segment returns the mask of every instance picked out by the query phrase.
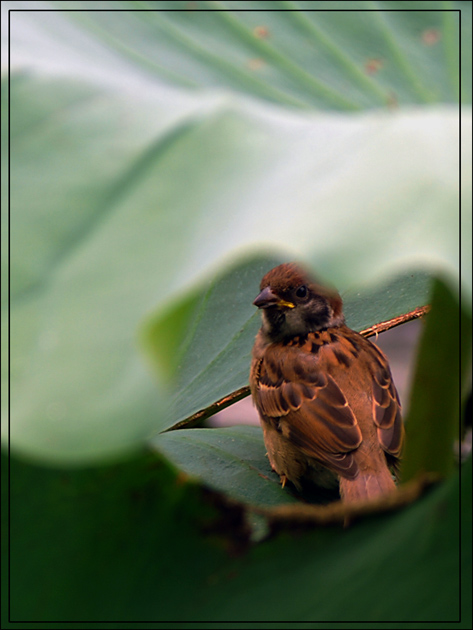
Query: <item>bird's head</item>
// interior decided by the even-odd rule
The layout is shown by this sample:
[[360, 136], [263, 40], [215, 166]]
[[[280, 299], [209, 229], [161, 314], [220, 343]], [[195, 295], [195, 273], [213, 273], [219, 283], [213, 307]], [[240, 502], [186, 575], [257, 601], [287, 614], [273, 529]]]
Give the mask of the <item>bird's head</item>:
[[274, 268], [263, 277], [260, 287], [261, 291], [252, 304], [262, 309], [263, 332], [271, 342], [286, 341], [294, 337], [330, 327], [343, 325], [344, 321], [342, 309], [342, 300], [337, 292], [319, 284], [300, 266], [294, 263], [285, 263]]

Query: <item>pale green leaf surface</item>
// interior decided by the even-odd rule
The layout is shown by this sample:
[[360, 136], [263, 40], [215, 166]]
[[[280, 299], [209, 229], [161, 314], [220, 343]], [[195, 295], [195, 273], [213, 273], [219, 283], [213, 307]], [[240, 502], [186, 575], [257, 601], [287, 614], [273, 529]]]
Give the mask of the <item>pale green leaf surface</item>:
[[[412, 2], [407, 12], [402, 2], [363, 3], [359, 2], [337, 3], [337, 11], [333, 13], [333, 3], [307, 2], [200, 2], [194, 6], [181, 2], [95, 2], [94, 9], [105, 8], [107, 12], [89, 12], [57, 13], [45, 21], [41, 15], [21, 16], [23, 21], [41, 29], [35, 37], [53, 36], [60, 46], [67, 44], [74, 50], [74, 69], [80, 72], [88, 57], [98, 53], [108, 66], [119, 63], [143, 77], [150, 76], [187, 89], [206, 87], [232, 90], [285, 105], [307, 108], [319, 107], [349, 111], [385, 105], [457, 101], [459, 88], [458, 65], [458, 46], [459, 8], [463, 13], [464, 42], [463, 51], [463, 91], [467, 101], [471, 86], [471, 50], [467, 42], [471, 9], [468, 2]], [[88, 2], [54, 3], [55, 8], [90, 9]], [[56, 70], [64, 66], [64, 62], [51, 56], [49, 63]], [[61, 24], [64, 35], [59, 35], [48, 26], [51, 22], [57, 27]], [[95, 68], [92, 73], [98, 76], [100, 69]], [[109, 9], [119, 9], [127, 13], [114, 12]], [[89, 50], [83, 55], [86, 43]], [[44, 59], [35, 62], [43, 65]]]
[[[82, 465], [61, 471], [12, 458], [10, 524], [2, 508], [2, 535], [10, 526], [10, 568], [9, 612], [13, 621], [86, 622], [159, 622], [275, 620], [292, 629], [295, 621], [358, 628], [355, 621], [400, 622], [430, 629], [434, 620], [449, 628], [459, 617], [458, 478], [456, 474], [407, 510], [366, 520], [348, 529], [334, 528], [283, 534], [242, 552], [238, 511], [199, 486], [191, 486], [156, 456], [137, 457], [110, 467], [102, 460], [141, 446], [146, 439], [196, 408], [246, 379], [251, 339], [259, 324], [251, 303], [264, 259], [302, 258], [344, 293], [350, 326], [358, 328], [403, 312], [407, 304], [423, 305], [432, 270], [458, 271], [458, 11], [462, 10], [462, 102], [471, 104], [471, 2], [408, 3], [421, 11], [271, 13], [270, 8], [333, 9], [333, 2], [195, 2], [196, 8], [263, 8], [264, 12], [134, 13], [134, 8], [193, 8], [193, 3], [97, 2], [106, 12], [57, 12], [57, 8], [90, 8], [90, 3], [2, 3], [2, 27], [6, 36], [10, 7], [11, 69], [12, 452], [44, 462]], [[189, 430], [161, 435], [172, 459], [208, 484], [256, 502], [281, 499], [281, 489], [254, 471], [267, 463], [257, 442], [241, 438], [253, 429], [241, 428], [222, 444], [214, 433], [218, 467], [202, 441], [183, 449]], [[463, 114], [463, 258], [470, 260], [471, 165], [469, 112]], [[462, 479], [463, 584], [469, 601], [471, 589], [471, 458]], [[337, 3], [337, 9], [404, 9], [405, 2]], [[146, 349], [155, 369], [148, 370], [140, 354], [146, 331], [152, 334]], [[175, 399], [172, 376], [186, 385], [182, 399]], [[7, 496], [6, 458], [2, 458], [2, 496]], [[463, 610], [463, 627], [471, 627], [471, 610]], [[196, 342], [209, 343], [208, 328], [216, 333], [207, 351]], [[219, 283], [224, 275], [233, 273], [231, 286]], [[20, 9], [56, 8], [45, 13]]]
[[[169, 426], [169, 401], [162, 374], [154, 381], [137, 352], [137, 329], [147, 312], [168, 311], [180, 298], [187, 302], [198, 286], [245, 254], [271, 250], [287, 258], [303, 258], [342, 290], [377, 280], [400, 267], [439, 266], [456, 271], [458, 258], [458, 122], [456, 106], [440, 105], [350, 114], [332, 100], [349, 83], [348, 97], [357, 107], [376, 107], [380, 84], [366, 96], [366, 85], [350, 74], [345, 49], [334, 55], [327, 40], [311, 40], [307, 55], [321, 55], [322, 91], [291, 66], [295, 62], [306, 75], [314, 66], [289, 53], [304, 26], [283, 21], [286, 42], [247, 39], [254, 26], [233, 15], [100, 13], [11, 12], [11, 274], [12, 406], [11, 441], [13, 448], [33, 457], [56, 462], [84, 461], [125, 451], [142, 444], [148, 435]], [[431, 93], [434, 74], [443, 86], [444, 95], [455, 93], [444, 84], [443, 73], [454, 76], [447, 54], [420, 44], [410, 70], [420, 76]], [[255, 81], [253, 70], [235, 71], [234, 55], [254, 55], [265, 44], [271, 47], [271, 79]], [[344, 27], [329, 15], [317, 16], [316, 24], [337, 48], [333, 33]], [[389, 16], [390, 39], [381, 23], [375, 29], [388, 51], [394, 33], [399, 37], [403, 21]], [[210, 29], [226, 52], [211, 47], [210, 54], [194, 54], [195, 44], [209, 46], [203, 35]], [[440, 73], [421, 73], [416, 60], [437, 54]], [[371, 16], [354, 21], [353, 42], [375, 25]], [[416, 97], [405, 75], [400, 103], [429, 102]], [[305, 101], [305, 111], [287, 108], [287, 97]], [[175, 74], [194, 81], [199, 90], [183, 89]], [[151, 51], [155, 51], [168, 74], [153, 69]], [[466, 201], [472, 195], [468, 180], [463, 182]], [[311, 112], [313, 105], [339, 110]], [[235, 336], [242, 325], [238, 315], [233, 330]], [[417, 42], [420, 25], [408, 37]], [[463, 115], [464, 129], [469, 129], [469, 115]], [[451, 102], [440, 95], [433, 100]], [[15, 9], [32, 5], [15, 3]]]

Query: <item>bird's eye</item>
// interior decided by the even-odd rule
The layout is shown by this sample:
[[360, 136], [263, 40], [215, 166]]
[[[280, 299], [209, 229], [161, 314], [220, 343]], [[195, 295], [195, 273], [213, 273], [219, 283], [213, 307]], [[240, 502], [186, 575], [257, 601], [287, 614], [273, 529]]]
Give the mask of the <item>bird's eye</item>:
[[307, 296], [308, 292], [308, 290], [306, 286], [305, 285], [301, 285], [296, 291], [296, 296], [299, 298], [304, 298]]

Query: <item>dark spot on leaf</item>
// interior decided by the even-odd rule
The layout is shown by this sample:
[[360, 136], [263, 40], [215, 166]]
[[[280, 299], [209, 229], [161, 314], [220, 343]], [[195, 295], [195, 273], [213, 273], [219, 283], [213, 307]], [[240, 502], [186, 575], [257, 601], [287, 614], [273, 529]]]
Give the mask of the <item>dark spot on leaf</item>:
[[375, 74], [381, 70], [383, 66], [383, 63], [381, 59], [377, 58], [371, 58], [366, 61], [365, 64], [364, 69], [365, 67], [365, 71], [368, 75], [372, 75]]
[[421, 37], [423, 44], [427, 46], [432, 46], [436, 44], [440, 41], [441, 37], [441, 32], [437, 29], [431, 28], [423, 31]]
[[270, 37], [270, 33], [269, 29], [265, 26], [257, 26], [253, 29], [253, 33], [257, 38], [262, 39], [266, 39]]

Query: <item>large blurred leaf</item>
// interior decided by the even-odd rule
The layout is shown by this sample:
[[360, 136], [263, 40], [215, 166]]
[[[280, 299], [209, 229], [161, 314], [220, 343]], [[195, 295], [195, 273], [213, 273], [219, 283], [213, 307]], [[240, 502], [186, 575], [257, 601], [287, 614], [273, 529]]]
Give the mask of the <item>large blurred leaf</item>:
[[[374, 281], [401, 264], [409, 269], [430, 263], [456, 269], [458, 260], [457, 183], [458, 112], [454, 106], [377, 110], [358, 114], [309, 111], [313, 106], [342, 110], [377, 106], [385, 101], [402, 103], [449, 102], [457, 97], [455, 13], [355, 14], [172, 13], [17, 11], [32, 4], [2, 4], [11, 8], [11, 225], [12, 447], [37, 458], [59, 462], [84, 461], [116, 454], [138, 446], [151, 433], [170, 425], [164, 374], [155, 383], [137, 354], [136, 329], [146, 312], [160, 308], [164, 314], [182, 297], [184, 306], [199, 285], [242, 255], [278, 247], [278, 256], [304, 258], [342, 290]], [[382, 66], [375, 75], [366, 75], [365, 61], [382, 55]], [[264, 54], [265, 79], [255, 78], [255, 63]], [[228, 324], [236, 335], [241, 324], [240, 315]], [[376, 44], [372, 53], [366, 51], [367, 32]], [[181, 88], [191, 78], [200, 91]], [[467, 204], [470, 191], [467, 176], [463, 179]], [[268, 31], [252, 30], [256, 19]], [[175, 326], [168, 331], [172, 339], [180, 335]], [[433, 29], [429, 42], [425, 41], [425, 29]], [[467, 155], [462, 164], [468, 170], [472, 162]], [[119, 3], [120, 9], [144, 6]], [[67, 8], [82, 8], [81, 3], [68, 3]], [[306, 110], [287, 108], [288, 101]]]
[[[230, 339], [244, 339], [233, 374], [221, 369], [215, 390], [223, 391], [243, 377], [251, 327], [259, 324], [250, 304], [262, 265], [253, 256], [302, 258], [345, 293], [350, 324], [357, 327], [404, 312], [406, 294], [424, 296], [425, 285], [415, 270], [436, 267], [457, 270], [458, 242], [458, 9], [462, 9], [462, 101], [471, 103], [471, 3], [408, 3], [421, 11], [278, 13], [269, 8], [333, 8], [332, 3], [92, 3], [106, 12], [57, 12], [58, 7], [91, 9], [90, 3], [16, 3], [11, 3], [11, 41], [12, 449], [46, 461], [80, 463], [140, 446], [149, 435], [170, 425], [175, 394], [169, 376], [196, 375], [196, 384]], [[298, 621], [411, 621], [430, 629], [434, 620], [450, 628], [459, 617], [458, 496], [457, 474], [405, 511], [360, 522], [347, 529], [329, 528], [283, 535], [249, 548], [245, 509], [193, 484], [154, 456], [138, 457], [118, 465], [60, 471], [12, 460], [11, 546], [2, 545], [2, 561], [11, 550], [11, 621], [105, 621], [169, 621], [276, 620], [291, 628]], [[156, 383], [144, 368], [137, 349], [138, 326], [144, 320], [154, 329]], [[471, 595], [471, 509], [462, 509], [464, 605]], [[263, 8], [263, 12], [132, 12], [140, 8]], [[215, 332], [213, 347], [195, 319], [221, 290], [221, 298], [207, 323]], [[463, 205], [468, 221], [471, 201], [469, 142], [464, 142]], [[203, 456], [191, 462], [191, 446], [185, 460], [209, 485], [229, 481], [209, 474]], [[211, 368], [201, 397], [184, 396], [180, 412], [214, 397]], [[337, 3], [337, 9], [405, 9], [405, 3]], [[163, 435], [176, 461], [184, 456], [177, 438], [183, 431]], [[258, 484], [249, 468], [248, 489], [256, 502], [267, 497]], [[471, 459], [462, 480], [464, 505], [471, 501]], [[235, 437], [229, 471], [244, 458]], [[378, 294], [381, 282], [402, 272], [415, 277], [390, 283]], [[469, 605], [457, 627], [472, 627]], [[233, 274], [230, 286], [218, 285], [225, 273]], [[265, 459], [255, 442], [254, 464]], [[176, 346], [188, 365], [180, 372]], [[464, 131], [471, 133], [469, 114], [463, 115]], [[466, 239], [462, 255], [471, 256], [471, 242]], [[202, 336], [207, 354], [195, 344]], [[2, 534], [8, 524], [2, 509]]]
[[[183, 481], [158, 459], [141, 457], [119, 466], [63, 471], [44, 469], [12, 460], [11, 531], [11, 621], [23, 622], [166, 621], [279, 621], [292, 628], [295, 621], [379, 622], [422, 622], [432, 629], [432, 622], [455, 622], [459, 616], [459, 483], [458, 474], [411, 506], [395, 514], [372, 517], [345, 529], [336, 527], [291, 530], [265, 542], [249, 547], [242, 509]], [[464, 581], [471, 572], [471, 511], [463, 510], [462, 530], [464, 534], [463, 561]], [[471, 498], [471, 458], [461, 479], [465, 499]], [[466, 592], [463, 622], [472, 621]], [[6, 615], [7, 606], [2, 606], [2, 615]]]

